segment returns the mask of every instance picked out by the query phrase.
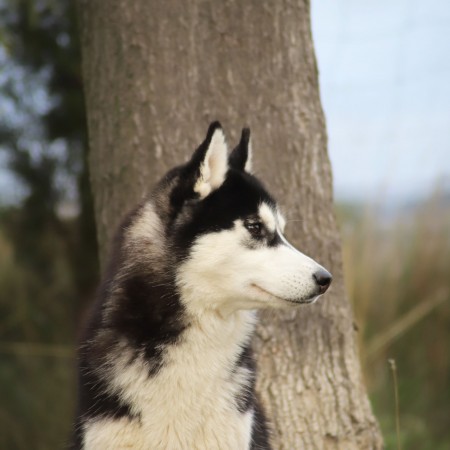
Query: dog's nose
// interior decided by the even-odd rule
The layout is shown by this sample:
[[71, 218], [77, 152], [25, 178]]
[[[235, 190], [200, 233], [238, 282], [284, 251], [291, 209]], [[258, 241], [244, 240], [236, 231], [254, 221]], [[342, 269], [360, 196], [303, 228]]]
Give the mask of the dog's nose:
[[332, 276], [329, 272], [322, 268], [312, 275], [313, 276], [319, 286], [319, 290], [321, 294], [322, 294], [327, 290], [330, 285], [332, 280]]

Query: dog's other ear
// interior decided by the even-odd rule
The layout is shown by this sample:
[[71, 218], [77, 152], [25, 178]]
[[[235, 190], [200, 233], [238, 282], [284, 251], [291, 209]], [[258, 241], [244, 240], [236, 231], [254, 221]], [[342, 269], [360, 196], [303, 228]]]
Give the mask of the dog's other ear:
[[232, 152], [229, 158], [230, 167], [251, 173], [252, 167], [252, 151], [250, 135], [250, 129], [245, 127], [242, 131], [241, 138], [239, 143]]
[[195, 177], [193, 189], [202, 199], [221, 186], [225, 179], [228, 168], [228, 149], [223, 131], [220, 123], [216, 121], [210, 124], [205, 140], [199, 147], [194, 154], [189, 165], [195, 170]]

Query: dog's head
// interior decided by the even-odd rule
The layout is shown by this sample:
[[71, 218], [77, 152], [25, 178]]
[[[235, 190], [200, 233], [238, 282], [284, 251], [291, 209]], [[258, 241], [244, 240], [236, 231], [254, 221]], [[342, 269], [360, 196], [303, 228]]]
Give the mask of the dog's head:
[[229, 156], [223, 131], [219, 122], [210, 125], [206, 138], [193, 155], [188, 163], [169, 172], [157, 188], [156, 198], [166, 197], [167, 201], [164, 214], [164, 234], [168, 249], [177, 256], [174, 265], [176, 282], [182, 297], [196, 311], [207, 309], [250, 309], [312, 303], [327, 290], [331, 282], [331, 275], [320, 265], [293, 247], [283, 235], [285, 221], [274, 199], [251, 172], [251, 151], [250, 130], [244, 129], [239, 143]]

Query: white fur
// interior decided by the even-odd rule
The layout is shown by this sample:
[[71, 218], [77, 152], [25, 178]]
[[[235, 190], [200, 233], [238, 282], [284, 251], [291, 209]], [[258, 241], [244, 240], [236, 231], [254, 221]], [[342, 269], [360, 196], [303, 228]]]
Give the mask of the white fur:
[[100, 419], [91, 420], [84, 424], [84, 449], [89, 450], [125, 449], [142, 450], [146, 449], [145, 443], [142, 439], [139, 422], [135, 420], [131, 420], [127, 418], [113, 419], [105, 418], [98, 418]]
[[[126, 230], [128, 241], [133, 243], [140, 242], [147, 239], [151, 244], [155, 244], [163, 239], [163, 227], [158, 215], [155, 210], [155, 208], [151, 202], [147, 202], [140, 211], [139, 216], [135, 219], [130, 227]], [[153, 245], [150, 251], [151, 252], [155, 251]]]
[[286, 221], [282, 214], [281, 214], [278, 210], [276, 214], [277, 216], [277, 220], [279, 227], [279, 232], [280, 230], [282, 234], [283, 233], [285, 228], [286, 222]]
[[247, 173], [252, 173], [252, 168], [253, 156], [252, 143], [251, 138], [249, 138], [248, 147], [248, 154], [247, 159], [245, 164], [244, 169]]
[[[289, 302], [302, 303], [311, 303], [317, 299], [317, 285], [312, 275], [323, 267], [297, 250], [279, 233], [284, 245], [274, 247], [260, 246], [253, 248], [245, 243], [251, 238], [239, 219], [233, 229], [204, 235], [197, 240], [192, 249], [190, 257], [179, 270], [178, 283], [183, 296], [188, 295], [192, 300], [186, 305], [193, 313], [211, 309], [218, 310], [225, 314], [241, 309], [251, 309], [269, 306], [276, 307], [287, 307]], [[198, 292], [197, 297], [193, 297], [192, 292]]]
[[113, 449], [118, 448], [149, 449], [249, 449], [253, 416], [253, 410], [241, 415], [236, 406], [236, 398], [249, 381], [247, 369], [241, 368], [232, 372], [243, 345], [247, 344], [255, 322], [254, 312], [239, 311], [225, 319], [215, 312], [204, 312], [201, 316], [191, 317], [192, 323], [184, 334], [181, 343], [168, 347], [163, 366], [157, 376], [148, 377], [149, 368], [143, 358], [138, 358], [130, 364], [130, 353], [125, 342], [115, 353], [115, 357], [102, 371], [106, 368], [112, 392], [119, 395], [123, 400], [132, 406], [132, 412], [140, 416], [140, 420], [98, 420], [86, 424], [86, 449]]
[[151, 202], [147, 202], [139, 213], [139, 215], [125, 232], [126, 236], [125, 242], [127, 249], [133, 252], [142, 259], [155, 270], [159, 269], [163, 270], [163, 266], [159, 263], [165, 257], [165, 240], [163, 226], [154, 206]]
[[267, 228], [270, 232], [274, 232], [276, 230], [277, 222], [276, 217], [271, 207], [266, 203], [261, 203], [260, 207], [259, 208], [259, 215], [262, 221], [263, 221]]
[[224, 135], [222, 130], [219, 128], [214, 131], [210, 144], [200, 168], [200, 176], [194, 187], [194, 191], [196, 192], [203, 198], [222, 185], [225, 179], [228, 168], [228, 150]]

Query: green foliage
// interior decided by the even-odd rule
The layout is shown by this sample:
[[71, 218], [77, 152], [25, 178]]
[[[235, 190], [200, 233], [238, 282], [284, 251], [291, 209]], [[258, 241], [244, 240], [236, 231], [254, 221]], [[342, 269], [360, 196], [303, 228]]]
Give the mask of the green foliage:
[[18, 259], [10, 241], [1, 232], [0, 239], [0, 394], [2, 400], [0, 408], [0, 448], [11, 449], [63, 448], [62, 441], [68, 437], [70, 420], [73, 411], [74, 375], [73, 358], [61, 358], [60, 353], [52, 354], [53, 347], [59, 348], [63, 345], [73, 347], [76, 301], [73, 275], [65, 254], [64, 241], [48, 233], [41, 233], [40, 245], [45, 249], [48, 259], [37, 272], [34, 264]]
[[0, 3], [0, 14], [4, 19], [3, 31], [4, 43], [11, 61], [24, 68], [31, 74], [39, 73], [45, 69], [49, 72], [46, 87], [52, 100], [47, 112], [38, 119], [44, 123], [49, 140], [60, 138], [76, 143], [82, 143], [85, 139], [85, 113], [80, 66], [80, 52], [76, 24], [75, 2], [67, 0], [7, 0]]
[[2, 356], [0, 371], [2, 405], [0, 409], [0, 448], [7, 450], [43, 450], [67, 448], [67, 444], [70, 437], [71, 418], [74, 410], [74, 369], [72, 360], [51, 358], [28, 354], [24, 355]]
[[[4, 0], [0, 5], [0, 15], [4, 18], [2, 31], [3, 47], [8, 58], [6, 75], [3, 80], [1, 100], [15, 112], [0, 123], [0, 148], [7, 156], [10, 168], [22, 185], [24, 193], [20, 213], [16, 211], [10, 221], [14, 222], [8, 229], [10, 238], [14, 243], [18, 257], [36, 259], [38, 268], [45, 264], [46, 253], [39, 255], [40, 246], [40, 233], [50, 227], [66, 241], [67, 256], [77, 280], [76, 288], [81, 299], [90, 291], [96, 282], [98, 273], [96, 257], [97, 249], [92, 200], [88, 181], [86, 125], [85, 109], [82, 88], [79, 44], [76, 29], [75, 3], [68, 0]], [[76, 204], [80, 211], [73, 226], [76, 230], [70, 235], [62, 236], [64, 228], [58, 213], [62, 205]]]

